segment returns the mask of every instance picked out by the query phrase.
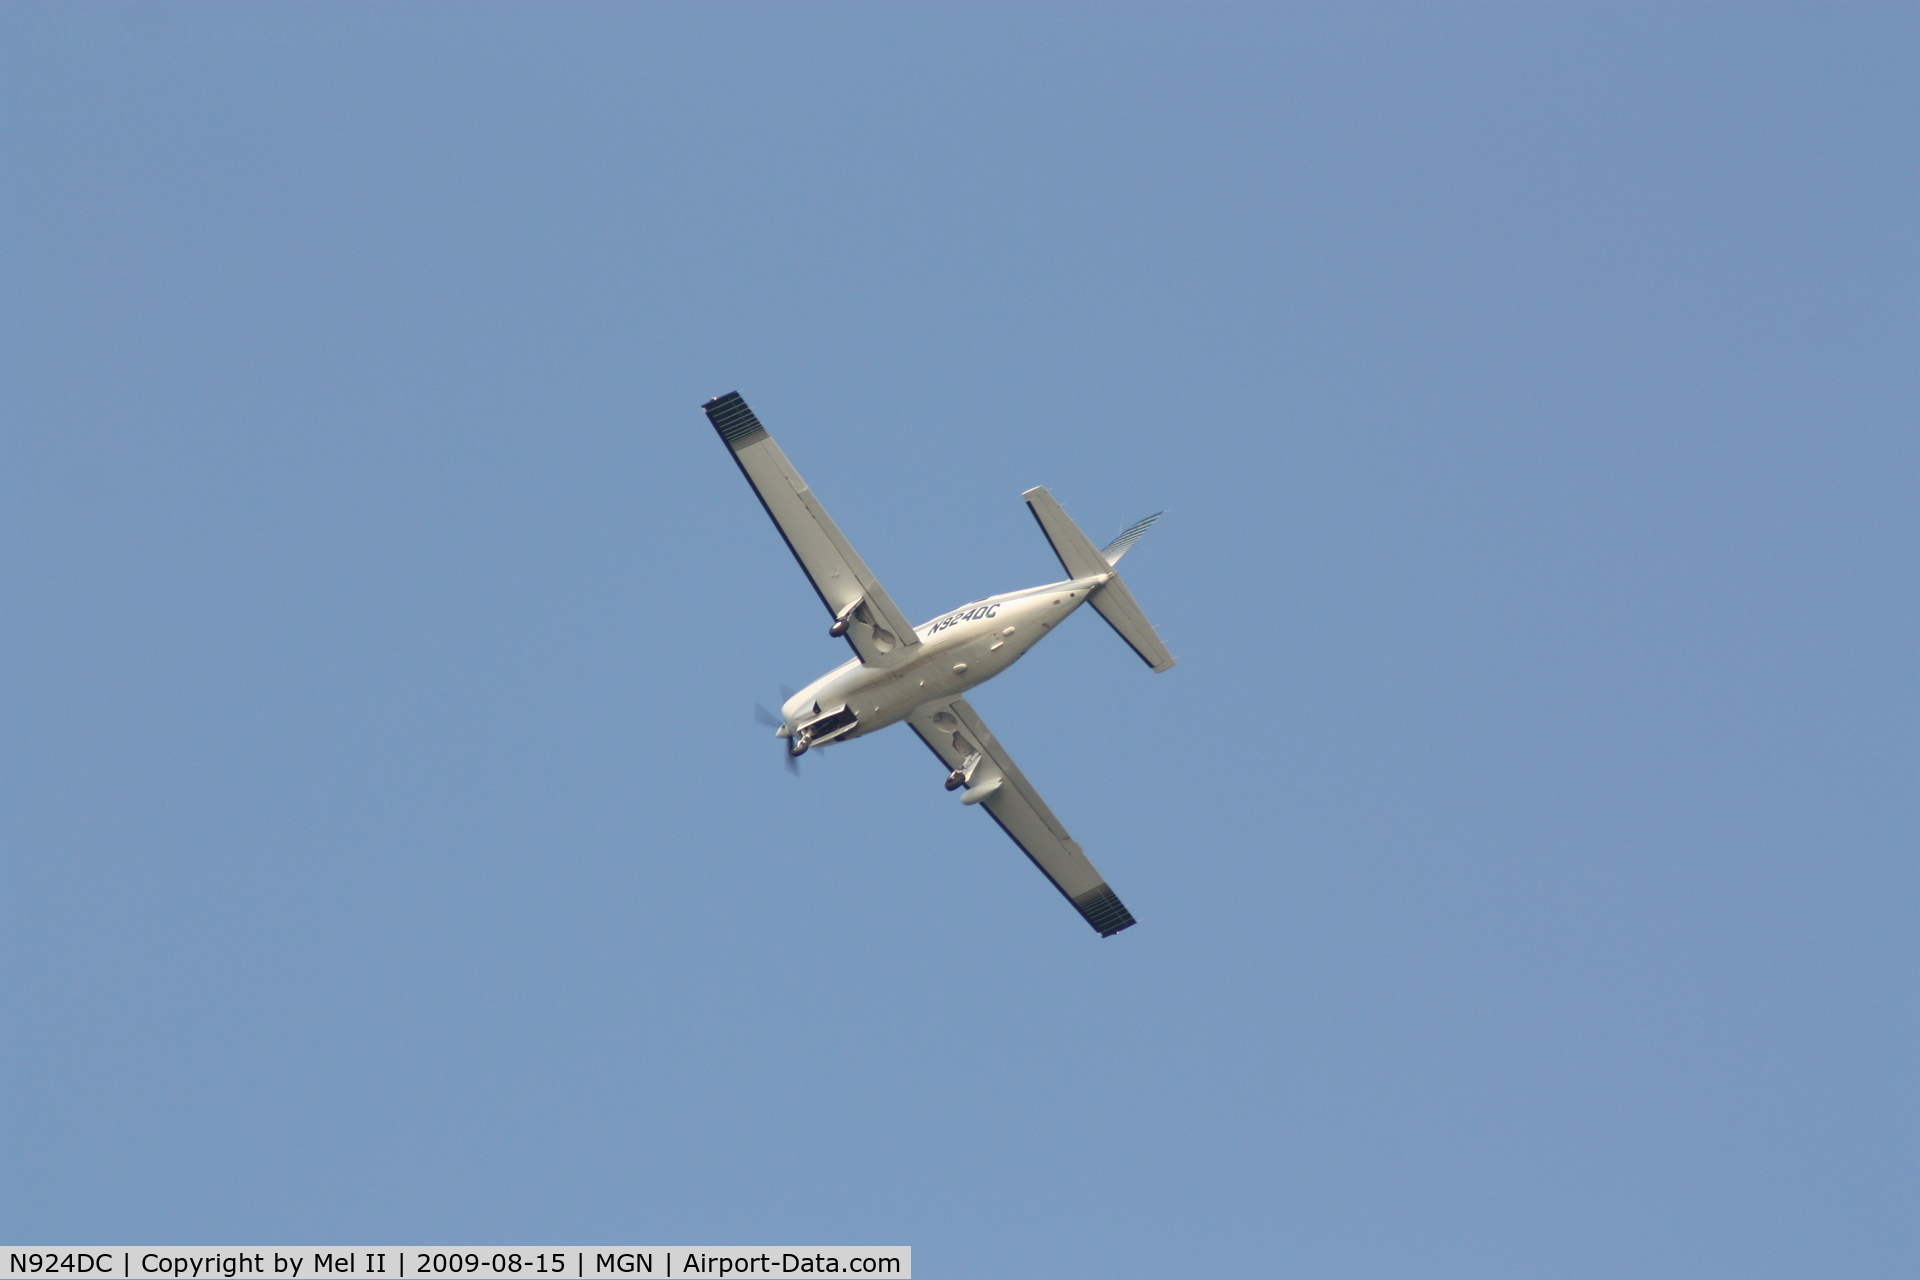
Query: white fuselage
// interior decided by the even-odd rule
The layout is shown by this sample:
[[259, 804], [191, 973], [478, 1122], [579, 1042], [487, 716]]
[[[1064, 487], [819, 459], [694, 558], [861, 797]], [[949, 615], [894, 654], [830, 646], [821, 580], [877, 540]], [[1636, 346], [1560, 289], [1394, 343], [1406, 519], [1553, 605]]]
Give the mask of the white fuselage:
[[1084, 602], [1108, 578], [1105, 574], [998, 595], [961, 607], [915, 628], [920, 640], [903, 660], [889, 666], [868, 666], [855, 659], [827, 673], [788, 699], [782, 708], [779, 736], [796, 740], [795, 749], [862, 736], [906, 718], [915, 708], [937, 700], [950, 700], [1003, 671]]

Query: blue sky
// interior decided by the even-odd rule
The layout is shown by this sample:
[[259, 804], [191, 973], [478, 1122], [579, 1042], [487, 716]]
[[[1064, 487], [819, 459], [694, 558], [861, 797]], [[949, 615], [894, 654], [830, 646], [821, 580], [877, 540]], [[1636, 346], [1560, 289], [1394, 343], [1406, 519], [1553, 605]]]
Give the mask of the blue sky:
[[[1910, 7], [588, 6], [14, 6], [0, 12], [0, 410], [4, 431], [6, 797], [0, 879], [0, 1234], [17, 1242], [910, 1243], [920, 1276], [1254, 1274], [1307, 1277], [1899, 1276], [1914, 1268], [1915, 11]], [[1099, 941], [901, 729], [845, 746], [790, 779], [749, 712], [846, 655], [697, 406], [741, 389], [902, 606], [917, 618], [1056, 572], [1018, 493], [1045, 483], [1099, 541], [1147, 511], [1170, 512], [1127, 559], [1128, 581], [1181, 663], [1156, 677], [1085, 613], [973, 700], [1142, 923]]]

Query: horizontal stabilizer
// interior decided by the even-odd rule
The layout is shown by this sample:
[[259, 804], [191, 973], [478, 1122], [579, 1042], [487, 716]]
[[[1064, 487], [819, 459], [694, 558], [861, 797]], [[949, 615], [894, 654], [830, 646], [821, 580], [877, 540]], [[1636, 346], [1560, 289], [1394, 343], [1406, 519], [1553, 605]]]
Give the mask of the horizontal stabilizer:
[[1092, 592], [1088, 601], [1155, 673], [1174, 667], [1175, 661], [1121, 579], [1113, 564], [1158, 516], [1150, 517], [1124, 532], [1108, 549], [1118, 548], [1111, 558], [1096, 548], [1044, 487], [1037, 487], [1022, 494], [1070, 578], [1105, 576], [1107, 581]]
[[1027, 491], [1022, 495], [1070, 578], [1075, 579], [1104, 575], [1111, 572], [1112, 566], [1067, 514], [1043, 485]]
[[1175, 665], [1175, 659], [1167, 649], [1123, 582], [1117, 574], [1103, 586], [1095, 590], [1088, 601], [1154, 672], [1164, 672]]

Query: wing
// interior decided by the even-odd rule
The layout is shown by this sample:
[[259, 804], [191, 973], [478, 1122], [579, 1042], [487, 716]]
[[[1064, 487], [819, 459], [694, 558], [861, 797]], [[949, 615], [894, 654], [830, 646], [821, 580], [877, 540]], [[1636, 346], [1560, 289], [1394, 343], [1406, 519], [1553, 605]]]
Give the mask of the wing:
[[961, 799], [980, 804], [1103, 938], [1134, 925], [1135, 920], [964, 698], [922, 707], [909, 717], [909, 725], [949, 768], [965, 774], [968, 788]]
[[890, 666], [920, 641], [912, 626], [876, 580], [739, 394], [735, 391], [705, 403], [704, 410], [834, 619], [834, 634], [844, 634], [864, 664]]

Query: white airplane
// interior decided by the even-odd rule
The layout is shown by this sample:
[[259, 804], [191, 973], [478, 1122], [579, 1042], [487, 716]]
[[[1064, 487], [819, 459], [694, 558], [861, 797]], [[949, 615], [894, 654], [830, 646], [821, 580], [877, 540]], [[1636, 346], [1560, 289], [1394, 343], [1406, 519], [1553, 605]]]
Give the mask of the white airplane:
[[980, 804], [1103, 938], [1134, 925], [1134, 919], [964, 697], [964, 692], [1003, 671], [1083, 603], [1090, 603], [1156, 673], [1175, 663], [1115, 570], [1119, 559], [1159, 516], [1149, 516], [1126, 529], [1103, 549], [1096, 549], [1043, 486], [1022, 495], [1070, 577], [1063, 581], [986, 598], [913, 628], [865, 565], [742, 398], [736, 391], [706, 402], [704, 410], [833, 617], [828, 634], [847, 639], [858, 657], [814, 681], [784, 702], [775, 732], [793, 758], [829, 743], [848, 741], [904, 720], [947, 767], [946, 789], [960, 791], [962, 804]]

